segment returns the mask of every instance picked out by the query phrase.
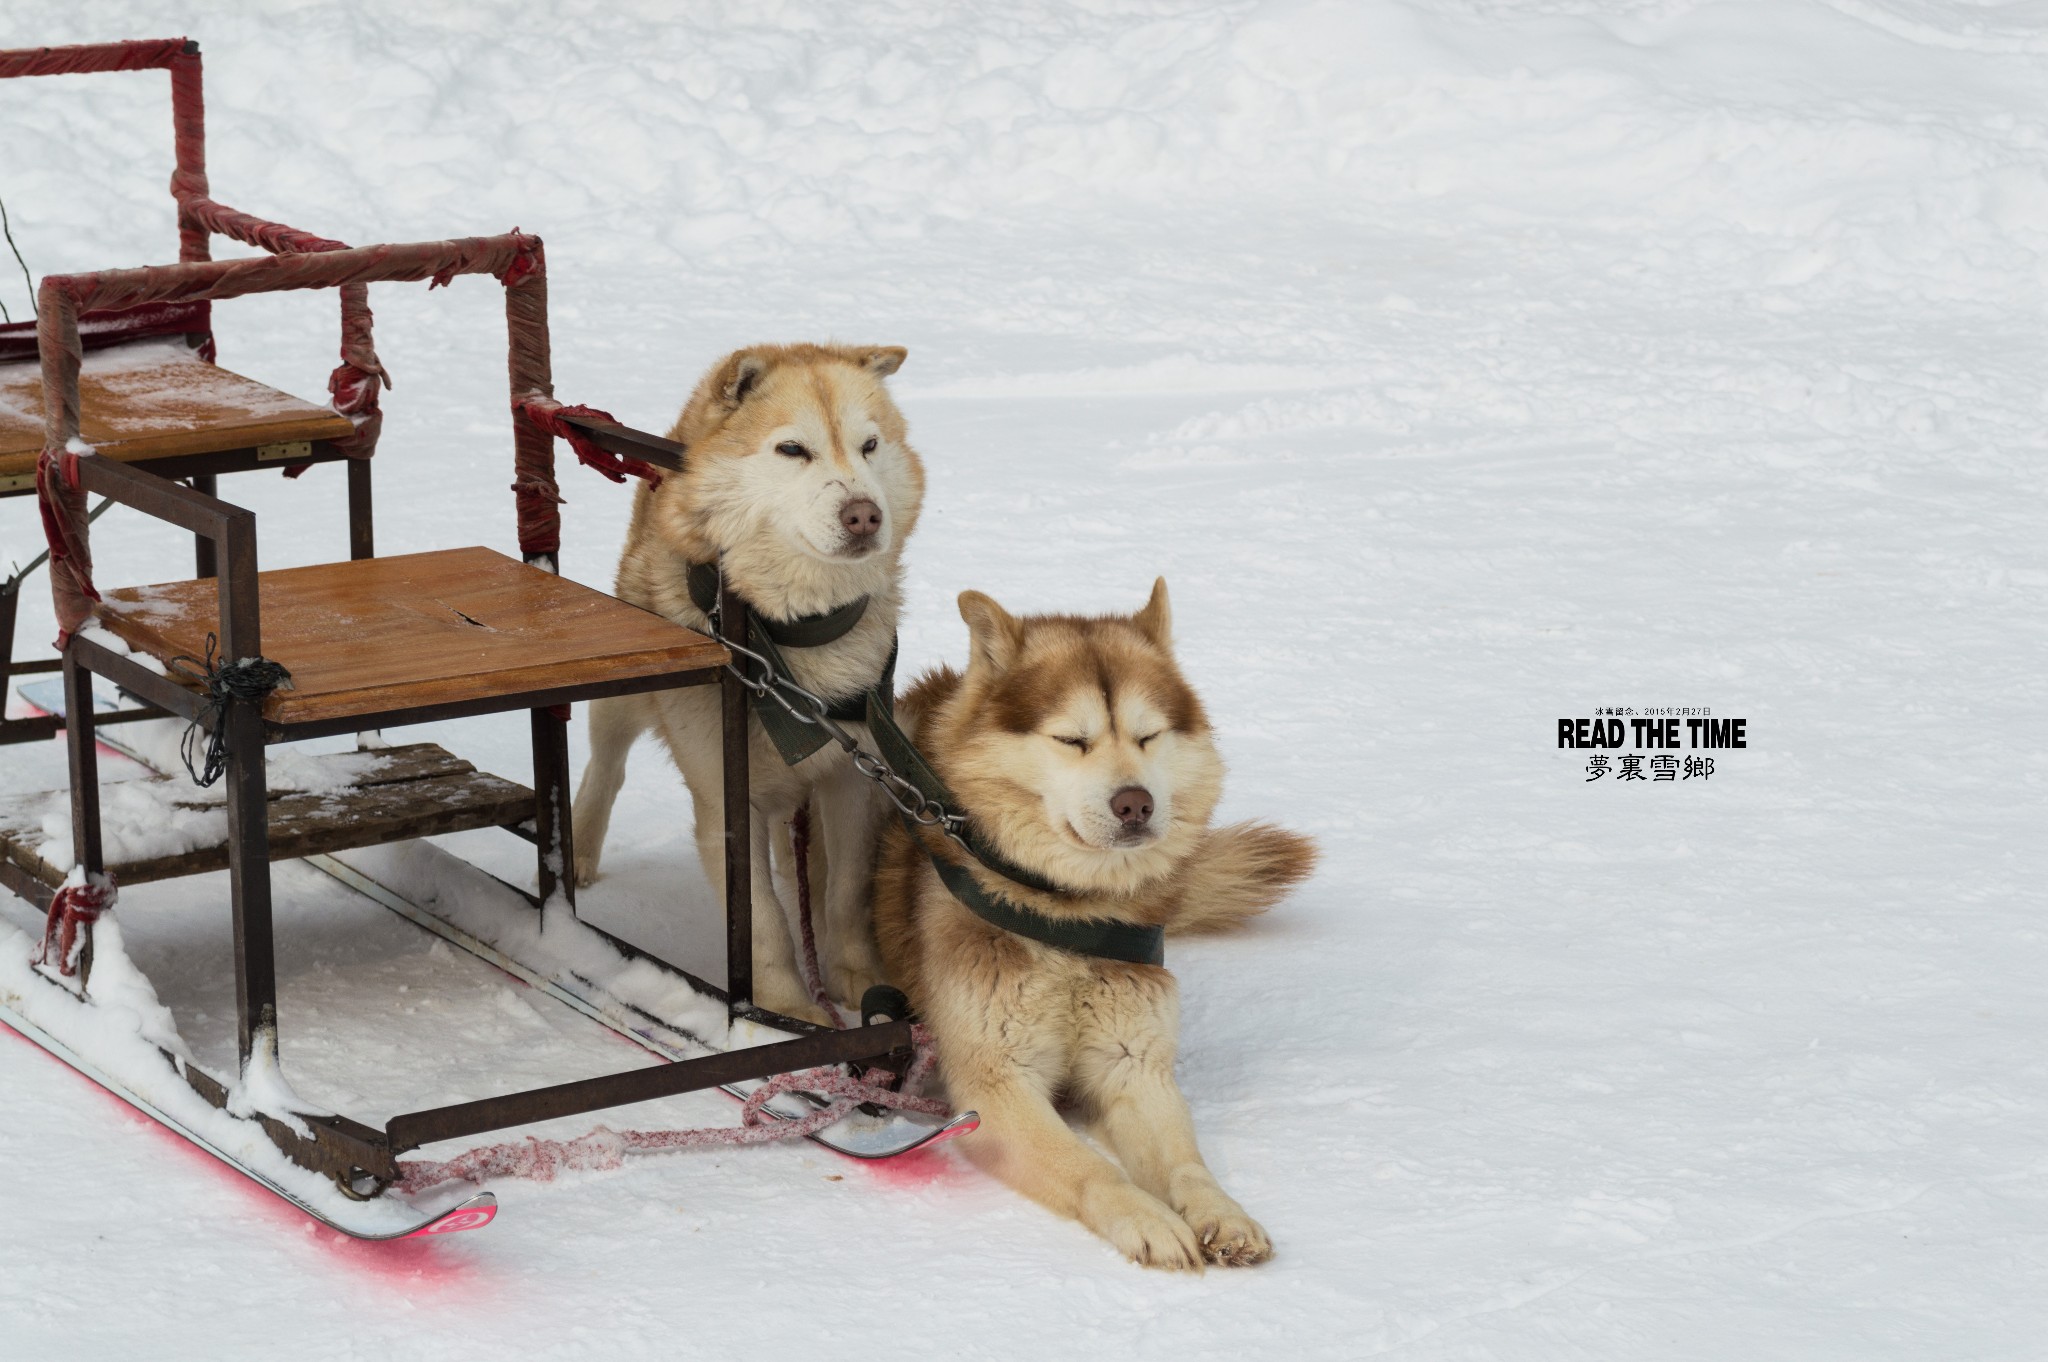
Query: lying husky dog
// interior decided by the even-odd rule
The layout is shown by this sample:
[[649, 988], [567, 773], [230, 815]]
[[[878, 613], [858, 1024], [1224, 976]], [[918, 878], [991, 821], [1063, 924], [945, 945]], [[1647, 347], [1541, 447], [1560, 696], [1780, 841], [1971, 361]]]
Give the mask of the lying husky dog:
[[[947, 1093], [956, 1108], [978, 1110], [983, 1123], [962, 1148], [1011, 1186], [1086, 1225], [1140, 1264], [1183, 1269], [1260, 1262], [1272, 1253], [1268, 1235], [1219, 1185], [1204, 1163], [1174, 1073], [1178, 1011], [1176, 981], [1159, 963], [1161, 934], [1226, 928], [1267, 907], [1310, 871], [1316, 853], [1307, 839], [1262, 823], [1210, 827], [1223, 772], [1204, 711], [1170, 655], [1168, 599], [1163, 579], [1136, 616], [1015, 618], [977, 591], [958, 598], [972, 641], [965, 676], [946, 668], [924, 676], [900, 702], [901, 717], [955, 812], [969, 813], [973, 856], [939, 832], [890, 826], [876, 872], [873, 918], [886, 969], [933, 1030]], [[1054, 1107], [1071, 1101], [1122, 1169], [1075, 1135]]]
[[[902, 546], [917, 522], [925, 483], [921, 462], [906, 440], [906, 423], [882, 384], [907, 356], [902, 347], [758, 346], [731, 354], [711, 369], [688, 400], [669, 436], [687, 446], [686, 471], [638, 489], [615, 585], [618, 597], [691, 627], [705, 629], [720, 565], [763, 629], [776, 636], [796, 682], [830, 702], [856, 697], [879, 681], [887, 687], [899, 607]], [[828, 1023], [801, 983], [783, 903], [773, 884], [771, 846], [808, 802], [825, 873], [820, 931], [827, 982], [835, 994], [855, 1004], [879, 976], [865, 908], [882, 801], [838, 747], [828, 743], [792, 766], [766, 731], [757, 707], [751, 730], [754, 1000], [775, 1011]], [[700, 858], [714, 885], [724, 883], [720, 689], [694, 687], [594, 702], [589, 709], [591, 756], [575, 797], [573, 824], [577, 884], [592, 883], [631, 743], [650, 728], [664, 739], [691, 792]]]

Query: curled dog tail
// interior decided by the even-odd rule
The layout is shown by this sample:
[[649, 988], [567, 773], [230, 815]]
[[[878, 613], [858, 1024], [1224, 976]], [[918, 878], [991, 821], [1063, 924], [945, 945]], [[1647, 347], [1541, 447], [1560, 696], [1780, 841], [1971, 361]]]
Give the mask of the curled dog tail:
[[1263, 822], [1244, 822], [1210, 830], [1201, 846], [1187, 860], [1180, 903], [1167, 925], [1170, 936], [1229, 931], [1268, 908], [1313, 871], [1318, 852], [1311, 839]]

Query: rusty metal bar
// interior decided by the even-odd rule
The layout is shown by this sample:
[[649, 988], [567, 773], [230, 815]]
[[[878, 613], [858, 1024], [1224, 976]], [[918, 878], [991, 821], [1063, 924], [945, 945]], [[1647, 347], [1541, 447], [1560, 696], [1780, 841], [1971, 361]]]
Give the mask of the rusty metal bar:
[[[195, 575], [203, 580], [217, 577], [217, 547], [214, 541], [203, 535], [195, 535]], [[209, 472], [190, 475], [189, 483], [192, 490], [209, 497], [217, 497], [217, 475]]]
[[[254, 1118], [283, 1153], [304, 1168], [333, 1177], [347, 1177], [354, 1169], [393, 1182], [400, 1174], [383, 1133], [344, 1116], [325, 1116], [299, 1112], [299, 1117], [313, 1133], [310, 1141], [275, 1118], [260, 1112]], [[166, 1055], [182, 1072], [187, 1083], [200, 1097], [217, 1107], [226, 1107], [228, 1087], [194, 1064], [174, 1062]]]
[[[720, 671], [723, 755], [724, 877], [727, 935], [726, 991], [730, 1007], [737, 1009], [752, 1002], [752, 865], [749, 750], [750, 734], [750, 693], [730, 671]], [[748, 606], [721, 576], [719, 607], [723, 631], [732, 643], [744, 648], [749, 642]]]
[[611, 453], [635, 458], [672, 472], [683, 472], [686, 447], [680, 443], [623, 425], [580, 415], [558, 414], [560, 421], [585, 433], [595, 444]]
[[[115, 653], [101, 644], [88, 633], [73, 636], [66, 653], [76, 653], [82, 664], [95, 674], [103, 676], [163, 713], [189, 719], [197, 718], [202, 700], [196, 693], [162, 675], [142, 667], [130, 657]], [[115, 717], [101, 714], [95, 721], [104, 725]]]
[[538, 866], [537, 893], [543, 905], [559, 891], [573, 907], [576, 898], [570, 808], [570, 770], [566, 708], [539, 707], [529, 710], [533, 755], [534, 824]]
[[909, 1022], [894, 1022], [842, 1031], [830, 1031], [775, 1044], [753, 1047], [396, 1116], [386, 1124], [386, 1137], [394, 1155], [440, 1141], [836, 1063], [876, 1062], [911, 1043]]
[[[283, 460], [258, 458], [258, 445], [230, 450], [129, 461], [114, 460], [171, 479], [187, 479], [198, 475], [273, 470], [287, 465]], [[310, 453], [292, 456], [289, 464], [321, 464], [340, 461], [357, 463], [337, 448], [333, 441], [311, 441]], [[0, 499], [36, 496], [36, 489], [31, 482], [21, 487], [0, 492]]]
[[102, 456], [82, 457], [77, 462], [80, 490], [96, 493], [219, 543], [228, 536], [232, 523], [243, 522], [253, 537], [254, 513], [177, 483], [159, 473]]
[[10, 861], [0, 857], [0, 886], [10, 890], [33, 906], [37, 911], [46, 912], [55, 895], [55, 890]]
[[75, 650], [66, 650], [63, 674], [66, 710], [74, 863], [90, 876], [104, 872], [104, 864], [91, 673], [82, 664]]
[[13, 675], [37, 669], [33, 664], [19, 664], [14, 661], [14, 649], [20, 588], [26, 576], [25, 572], [0, 581], [0, 710], [4, 708]]
[[350, 557], [353, 561], [374, 558], [374, 514], [372, 492], [372, 460], [366, 459], [347, 459], [347, 483]]

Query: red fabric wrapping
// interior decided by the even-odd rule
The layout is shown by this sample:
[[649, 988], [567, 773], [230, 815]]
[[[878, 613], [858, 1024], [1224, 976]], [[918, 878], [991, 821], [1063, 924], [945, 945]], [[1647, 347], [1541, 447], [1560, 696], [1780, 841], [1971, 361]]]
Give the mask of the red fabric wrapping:
[[582, 405], [564, 405], [548, 399], [531, 398], [514, 404], [514, 411], [553, 436], [567, 441], [581, 463], [592, 468], [615, 483], [623, 483], [629, 475], [641, 478], [658, 487], [662, 476], [659, 470], [639, 459], [618, 455], [599, 446], [583, 432], [560, 418], [567, 416], [577, 416], [619, 424], [609, 412]]
[[[122, 345], [140, 339], [205, 333], [210, 330], [210, 303], [202, 302], [160, 303], [119, 311], [102, 311], [81, 315], [78, 320], [82, 349], [86, 352]], [[36, 322], [23, 321], [0, 324], [0, 364], [37, 358]]]
[[113, 906], [117, 895], [111, 876], [99, 876], [94, 883], [67, 885], [59, 889], [48, 910], [44, 935], [34, 958], [34, 963], [56, 969], [62, 976], [73, 977], [77, 972], [77, 956], [90, 938], [91, 929], [102, 914]]
[[[529, 244], [495, 272], [505, 287], [510, 395], [515, 412], [524, 403], [537, 399], [553, 402], [547, 307], [547, 288], [543, 248], [538, 237], [522, 237], [515, 231], [514, 236]], [[542, 555], [552, 560], [559, 554], [561, 497], [555, 475], [552, 436], [538, 425], [514, 415], [516, 515], [521, 552], [529, 561]]]
[[218, 299], [289, 290], [334, 287], [352, 283], [409, 282], [441, 275], [484, 273], [503, 276], [525, 252], [538, 250], [540, 239], [518, 233], [414, 243], [388, 243], [328, 252], [149, 266], [45, 278], [44, 290], [55, 288], [80, 309], [124, 307], [166, 299]]
[[0, 78], [168, 68], [184, 54], [190, 40], [181, 38], [0, 50]]
[[356, 434], [336, 443], [349, 458], [367, 458], [374, 454], [381, 431], [380, 391], [392, 386], [390, 376], [377, 355], [372, 342], [373, 315], [368, 303], [368, 285], [352, 284], [341, 286], [341, 363], [330, 375], [328, 383], [333, 409], [354, 421]]
[[[381, 429], [380, 391], [392, 383], [373, 346], [373, 321], [366, 284], [343, 284], [341, 288], [341, 363], [329, 376], [328, 387], [334, 409], [354, 422], [356, 434], [335, 442], [349, 458], [367, 458], [373, 456]], [[276, 254], [324, 253], [350, 249], [346, 244], [236, 210], [206, 198], [184, 204], [184, 215], [204, 228]], [[300, 476], [308, 465], [299, 464], [285, 470], [288, 477]]]
[[93, 604], [101, 600], [93, 582], [85, 496], [78, 486], [77, 453], [45, 449], [39, 457], [36, 472], [39, 511], [49, 553], [51, 584], [61, 628], [55, 646], [61, 651], [71, 634], [92, 614]]
[[198, 225], [210, 232], [226, 236], [274, 254], [295, 254], [347, 250], [347, 243], [323, 237], [246, 213], [202, 196], [183, 203], [182, 209]]
[[203, 88], [201, 60], [197, 51], [181, 51], [169, 61], [176, 165], [168, 185], [179, 206], [180, 260], [188, 262], [206, 261], [211, 257], [207, 228], [192, 220], [186, 209], [191, 202], [206, 199], [209, 193], [205, 153]]
[[[193, 262], [45, 278], [39, 291], [38, 343], [43, 362], [45, 449], [59, 455], [79, 432], [78, 376], [81, 356], [77, 317], [83, 311], [166, 301], [226, 298], [266, 292], [424, 279], [442, 275], [486, 273], [502, 278], [519, 270], [520, 284], [507, 290], [514, 390], [518, 396], [547, 395], [545, 280], [539, 238], [515, 232], [501, 236], [375, 246], [237, 260]], [[59, 478], [49, 479], [43, 502], [53, 520], [51, 579], [61, 638], [68, 638], [91, 614], [90, 556], [82, 493]], [[552, 443], [542, 431], [516, 422], [520, 477], [540, 494], [553, 494]], [[526, 501], [522, 497], [522, 548], [526, 546]]]
[[38, 458], [36, 481], [40, 514], [50, 555], [49, 578], [59, 629], [57, 646], [61, 651], [71, 635], [89, 619], [99, 595], [94, 587], [86, 499], [78, 479], [77, 456], [69, 448], [79, 431], [78, 376], [82, 358], [75, 303], [50, 277], [45, 279], [38, 295], [38, 346], [41, 354], [45, 424], [43, 453]]

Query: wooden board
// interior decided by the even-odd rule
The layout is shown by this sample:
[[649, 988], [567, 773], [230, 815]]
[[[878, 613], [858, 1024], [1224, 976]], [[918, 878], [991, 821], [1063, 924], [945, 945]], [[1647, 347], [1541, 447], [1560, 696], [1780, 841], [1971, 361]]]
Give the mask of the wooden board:
[[[387, 759], [349, 788], [332, 793], [272, 792], [269, 804], [270, 860], [282, 860], [449, 832], [520, 823], [532, 818], [536, 802], [530, 789], [477, 770], [434, 744], [416, 744], [377, 753]], [[66, 870], [41, 859], [36, 850], [44, 839], [42, 819], [51, 802], [69, 799], [62, 791], [0, 798], [0, 855], [47, 885], [58, 886]], [[118, 883], [133, 884], [222, 869], [228, 864], [225, 840], [195, 850], [110, 865]], [[143, 783], [160, 790], [171, 804], [212, 808], [183, 777], [157, 777]]]
[[[729, 656], [719, 644], [674, 622], [485, 548], [468, 548], [265, 572], [259, 575], [263, 653], [291, 670], [293, 689], [276, 691], [265, 704], [265, 717], [278, 724], [319, 722], [564, 687], [722, 666]], [[206, 635], [219, 629], [216, 587], [212, 579], [106, 592], [99, 612], [108, 629], [130, 645], [162, 659], [204, 656]]]
[[[346, 437], [354, 432], [351, 421], [328, 408], [307, 402], [205, 362], [179, 338], [137, 342], [86, 353], [80, 379], [81, 437], [108, 457], [129, 461]], [[41, 369], [37, 362], [0, 364], [0, 490], [12, 479], [31, 474], [44, 443]]]

